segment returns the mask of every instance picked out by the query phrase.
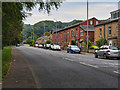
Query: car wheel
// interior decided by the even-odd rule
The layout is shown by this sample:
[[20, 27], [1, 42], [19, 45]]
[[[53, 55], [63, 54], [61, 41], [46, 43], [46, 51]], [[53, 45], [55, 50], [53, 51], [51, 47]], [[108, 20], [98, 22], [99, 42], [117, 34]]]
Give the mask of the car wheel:
[[69, 53], [68, 49], [67, 52], [68, 53]]
[[95, 54], [95, 58], [98, 58], [98, 56], [96, 52]]
[[117, 58], [119, 61], [120, 57]]
[[105, 54], [104, 55], [106, 59], [108, 59], [110, 58]]

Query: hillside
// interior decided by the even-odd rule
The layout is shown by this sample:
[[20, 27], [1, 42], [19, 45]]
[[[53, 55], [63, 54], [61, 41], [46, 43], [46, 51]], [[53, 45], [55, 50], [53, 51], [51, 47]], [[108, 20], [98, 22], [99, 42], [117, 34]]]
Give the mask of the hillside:
[[45, 32], [50, 32], [54, 29], [56, 29], [56, 25], [57, 23], [57, 28], [61, 28], [69, 26], [82, 21], [83, 20], [74, 20], [70, 22], [66, 22], [66, 24], [64, 21], [64, 23], [60, 21], [56, 22], [48, 20], [44, 21], [41, 21], [33, 25], [27, 24], [25, 24], [23, 28], [24, 28], [22, 32], [24, 39], [27, 39], [28, 35], [29, 37], [30, 35], [33, 31], [34, 28], [34, 33], [38, 35], [40, 38], [41, 34], [42, 36], [44, 32], [44, 23], [45, 25]]

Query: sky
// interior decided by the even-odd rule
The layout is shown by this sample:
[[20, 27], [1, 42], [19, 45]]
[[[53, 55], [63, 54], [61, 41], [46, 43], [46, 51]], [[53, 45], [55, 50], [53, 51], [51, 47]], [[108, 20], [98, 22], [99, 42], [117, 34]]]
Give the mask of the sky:
[[[37, 7], [33, 9], [30, 13], [32, 13], [32, 16], [29, 16], [26, 18], [27, 19], [22, 21], [26, 24], [30, 24], [32, 25], [38, 22], [45, 20], [50, 20], [57, 21], [68, 22], [72, 21], [76, 19], [77, 20], [86, 20], [87, 18], [87, 5], [85, 1], [86, 0], [68, 0], [70, 1], [66, 0], [68, 1], [63, 2], [57, 11], [55, 8], [55, 10], [51, 10], [50, 14], [49, 15], [43, 11], [39, 12], [38, 9], [39, 6], [35, 6]], [[108, 19], [110, 16], [110, 12], [118, 9], [118, 1], [120, 0], [89, 0], [89, 15], [88, 13], [89, 18], [96, 17], [96, 18], [101, 20], [106, 19]]]

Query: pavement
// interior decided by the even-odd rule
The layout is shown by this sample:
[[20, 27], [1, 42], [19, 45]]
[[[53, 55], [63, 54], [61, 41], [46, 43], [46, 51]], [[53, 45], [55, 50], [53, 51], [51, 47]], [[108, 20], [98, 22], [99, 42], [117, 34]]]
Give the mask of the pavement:
[[119, 60], [109, 60], [102, 58], [94, 58], [93, 54], [86, 55], [84, 54], [72, 54], [64, 52], [58, 51], [54, 51], [46, 49], [30, 47], [28, 46], [23, 46], [19, 47], [13, 47], [13, 63], [10, 71], [8, 75], [3, 84], [3, 88], [10, 88], [8, 87], [15, 88], [118, 88], [118, 81], [119, 77], [118, 66], [120, 65], [118, 61]]
[[32, 71], [29, 65], [23, 56], [24, 55], [20, 55], [22, 54], [18, 52], [18, 49], [17, 51], [14, 47], [12, 50], [13, 55], [12, 60], [12, 64], [10, 68], [10, 71], [9, 71], [7, 76], [4, 80], [2, 86], [2, 88], [29, 88], [27, 87], [32, 88], [37, 88], [36, 83], [34, 79], [34, 76]]

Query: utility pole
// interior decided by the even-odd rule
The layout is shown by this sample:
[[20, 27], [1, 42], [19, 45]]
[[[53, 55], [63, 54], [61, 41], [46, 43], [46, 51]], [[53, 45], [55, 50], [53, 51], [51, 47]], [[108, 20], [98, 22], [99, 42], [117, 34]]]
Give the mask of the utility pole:
[[44, 23], [44, 44], [45, 42], [45, 21]]
[[33, 27], [33, 41], [34, 39], [34, 25]]
[[89, 52], [88, 43], [89, 36], [88, 35], [88, 0], [87, 1], [87, 38], [86, 36], [87, 40], [87, 54]]
[[58, 44], [57, 41], [57, 19], [56, 22], [56, 44]]

